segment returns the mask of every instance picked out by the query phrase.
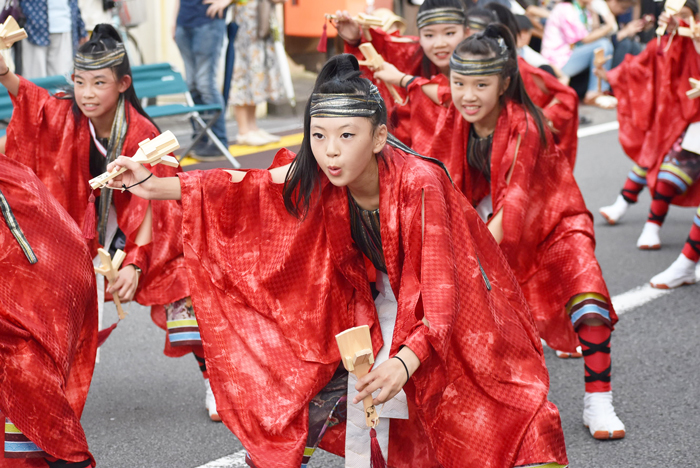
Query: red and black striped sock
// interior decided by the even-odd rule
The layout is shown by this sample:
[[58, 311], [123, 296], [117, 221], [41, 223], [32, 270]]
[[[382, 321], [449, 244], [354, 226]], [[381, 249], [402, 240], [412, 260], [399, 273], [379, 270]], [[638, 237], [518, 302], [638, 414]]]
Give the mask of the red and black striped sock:
[[200, 346], [198, 346], [193, 348], [193, 354], [198, 363], [201, 372], [204, 379], [208, 379], [209, 378], [205, 360], [204, 355], [203, 348]]
[[671, 201], [675, 196], [679, 194], [679, 190], [677, 186], [666, 181], [662, 180], [658, 180], [656, 186], [647, 222], [662, 225], [668, 212]]
[[611, 359], [610, 348], [611, 330], [607, 325], [591, 326], [584, 323], [578, 327], [577, 331], [581, 345], [584, 359], [585, 377], [585, 389], [586, 393], [607, 392], [611, 391]]
[[683, 255], [689, 259], [697, 263], [700, 259], [700, 209], [699, 209], [694, 218], [694, 222], [682, 251]]
[[621, 192], [622, 197], [630, 204], [636, 203], [638, 200], [638, 196], [647, 184], [646, 180], [647, 168], [643, 168], [639, 166], [635, 165], [629, 173]]

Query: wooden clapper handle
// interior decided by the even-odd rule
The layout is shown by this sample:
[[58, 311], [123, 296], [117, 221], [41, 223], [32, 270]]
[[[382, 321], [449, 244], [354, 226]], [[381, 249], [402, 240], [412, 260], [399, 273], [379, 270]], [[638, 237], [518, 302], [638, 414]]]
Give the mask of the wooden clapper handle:
[[[367, 60], [360, 63], [362, 65], [374, 68], [380, 68], [383, 64], [385, 62], [383, 58], [376, 50], [374, 46], [370, 43], [364, 43], [359, 46], [359, 49], [365, 58]], [[403, 100], [394, 85], [384, 82], [391, 95], [395, 102], [401, 106], [405, 105], [408, 102]]]
[[[349, 329], [335, 336], [336, 337], [342, 361], [345, 368], [359, 379], [367, 375], [374, 362], [370, 331], [367, 325], [362, 326]], [[367, 427], [375, 427], [378, 423], [378, 416], [373, 401], [373, 397], [371, 394], [363, 399]]]
[[[98, 249], [98, 254], [100, 258], [101, 264], [100, 268], [95, 267], [95, 271], [105, 276], [107, 279], [110, 286], [116, 281], [119, 268], [126, 256], [125, 252], [121, 250], [117, 250], [113, 260], [108, 251], [102, 248]], [[120, 299], [117, 292], [113, 292], [112, 295], [120, 319], [124, 319], [126, 315], [121, 305]]]

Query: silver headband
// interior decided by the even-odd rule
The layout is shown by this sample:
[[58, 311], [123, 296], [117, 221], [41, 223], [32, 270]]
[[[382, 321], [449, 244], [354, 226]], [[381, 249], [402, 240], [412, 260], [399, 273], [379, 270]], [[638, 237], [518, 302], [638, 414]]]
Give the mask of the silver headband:
[[383, 107], [383, 100], [376, 86], [372, 85], [368, 96], [357, 94], [329, 94], [315, 93], [311, 94], [310, 115], [312, 117], [371, 117]]
[[[456, 51], [452, 55], [450, 62], [450, 69], [459, 74], [469, 76], [484, 76], [500, 74], [509, 58], [507, 46], [502, 38], [498, 38], [498, 43], [500, 48], [499, 52], [495, 57], [474, 59], [466, 59], [459, 56]], [[471, 36], [477, 38], [473, 40], [478, 40], [478, 36]]]
[[94, 53], [85, 53], [77, 52], [74, 57], [74, 66], [76, 69], [88, 71], [114, 67], [122, 64], [126, 55], [125, 45], [120, 42], [114, 50], [105, 51]]
[[460, 8], [447, 7], [443, 8], [438, 8], [432, 9], [422, 12], [417, 15], [417, 27], [419, 30], [427, 26], [438, 24], [457, 24], [464, 25], [466, 17], [464, 11]]
[[467, 18], [467, 25], [470, 30], [475, 31], [482, 31], [486, 28], [489, 23], [483, 18], [474, 16], [476, 17], [471, 17]]

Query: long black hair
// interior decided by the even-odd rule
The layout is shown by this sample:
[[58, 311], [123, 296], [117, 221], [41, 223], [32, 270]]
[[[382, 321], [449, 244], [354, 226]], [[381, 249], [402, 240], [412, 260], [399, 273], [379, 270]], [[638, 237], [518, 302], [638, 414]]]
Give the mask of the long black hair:
[[487, 25], [485, 30], [464, 40], [457, 46], [455, 53], [461, 57], [494, 57], [500, 54], [501, 47], [499, 40], [503, 40], [507, 48], [508, 58], [500, 75], [502, 82], [510, 78], [510, 83], [501, 97], [501, 105], [504, 105], [506, 100], [511, 100], [521, 105], [527, 113], [531, 115], [536, 124], [542, 146], [546, 147], [547, 143], [545, 119], [540, 108], [533, 103], [526, 91], [518, 67], [517, 46], [512, 34], [506, 26], [498, 23]]
[[[314, 190], [319, 186], [319, 169], [310, 145], [310, 117], [311, 99], [305, 107], [304, 118], [304, 135], [300, 150], [289, 168], [283, 188], [283, 195], [285, 207], [289, 213], [299, 218], [303, 218], [308, 211]], [[369, 80], [360, 77], [361, 73], [357, 59], [353, 55], [343, 54], [331, 58], [324, 66], [318, 76], [314, 86], [313, 93], [326, 94], [355, 94], [369, 97], [372, 84]], [[387, 117], [386, 105], [382, 105], [380, 109], [369, 118], [375, 131], [381, 125], [386, 125]]]
[[499, 23], [507, 27], [517, 42], [517, 38], [520, 33], [520, 28], [517, 23], [516, 19], [512, 12], [506, 7], [500, 4], [491, 2], [493, 3], [486, 4], [485, 9], [492, 11], [495, 15]]
[[[464, 10], [465, 6], [462, 0], [426, 0], [420, 5], [418, 14], [438, 8], [458, 8]], [[435, 67], [428, 57], [423, 52], [421, 48], [418, 52], [422, 53], [422, 73], [423, 77], [430, 78], [433, 74]], [[465, 27], [466, 23], [462, 25]]]
[[[115, 50], [122, 43], [122, 39], [118, 31], [111, 24], [98, 24], [95, 27], [88, 41], [79, 47], [78, 52], [85, 54], [92, 54]], [[129, 103], [136, 111], [147, 119], [161, 132], [156, 124], [144, 110], [135, 92], [133, 84], [133, 78], [128, 55], [125, 55], [123, 62], [117, 66], [111, 67], [115, 75], [117, 82], [127, 75], [132, 78], [130, 86], [123, 94], [125, 101]], [[82, 114], [74, 98], [73, 92], [69, 94], [74, 99], [73, 111], [76, 118], [79, 118]]]

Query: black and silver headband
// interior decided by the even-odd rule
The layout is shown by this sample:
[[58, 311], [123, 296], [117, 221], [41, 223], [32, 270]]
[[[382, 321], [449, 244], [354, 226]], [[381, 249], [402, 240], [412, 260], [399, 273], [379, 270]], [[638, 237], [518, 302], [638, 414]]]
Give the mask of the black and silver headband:
[[436, 24], [457, 24], [464, 25], [466, 18], [464, 11], [461, 8], [446, 7], [442, 8], [438, 8], [432, 9], [422, 12], [417, 15], [417, 27], [419, 30], [425, 27]]
[[105, 51], [94, 53], [85, 53], [77, 52], [74, 57], [74, 66], [76, 69], [89, 71], [115, 67], [123, 63], [126, 54], [125, 45], [120, 42], [114, 50]]
[[499, 48], [499, 52], [496, 56], [488, 58], [466, 59], [459, 56], [455, 50], [450, 60], [450, 69], [459, 74], [469, 76], [484, 76], [500, 74], [509, 58], [508, 49], [503, 39], [498, 37]]
[[474, 16], [467, 19], [467, 24], [468, 28], [472, 31], [483, 31], [488, 26], [489, 22], [483, 18]]
[[376, 86], [372, 85], [368, 96], [357, 94], [328, 94], [314, 93], [311, 95], [310, 116], [315, 117], [371, 117], [384, 106], [383, 100]]

